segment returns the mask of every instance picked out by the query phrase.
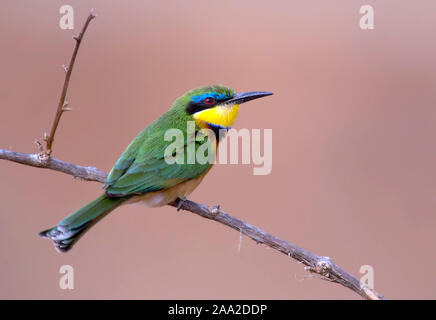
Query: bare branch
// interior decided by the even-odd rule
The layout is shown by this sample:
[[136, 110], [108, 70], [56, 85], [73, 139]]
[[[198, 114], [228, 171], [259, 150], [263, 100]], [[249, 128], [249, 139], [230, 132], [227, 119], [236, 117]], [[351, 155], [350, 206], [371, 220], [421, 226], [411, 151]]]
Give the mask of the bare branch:
[[[332, 262], [329, 257], [318, 256], [281, 239], [239, 219], [233, 217], [220, 209], [219, 206], [212, 207], [187, 200], [173, 202], [168, 205], [191, 212], [205, 218], [216, 221], [246, 235], [257, 243], [263, 244], [285, 254], [290, 257], [305, 265], [307, 270], [320, 275], [329, 281], [337, 283], [349, 288], [364, 298], [372, 300], [377, 299], [385, 299], [382, 295], [365, 285], [361, 285], [359, 280]], [[85, 167], [72, 164], [52, 158], [45, 160], [41, 160], [39, 155], [22, 153], [0, 149], [0, 159], [12, 161], [31, 166], [49, 169], [62, 172], [84, 180], [93, 181], [104, 183], [107, 175], [106, 173], [94, 167]]]
[[45, 168], [53, 170], [62, 172], [84, 180], [91, 181], [95, 181], [99, 182], [104, 183], [107, 175], [105, 172], [101, 171], [94, 167], [87, 167], [71, 164], [57, 159], [44, 157], [43, 153], [37, 154], [30, 154], [17, 152], [8, 150], [0, 149], [0, 159], [3, 159], [34, 167]]
[[69, 66], [62, 65], [65, 72], [65, 78], [61, 95], [58, 105], [54, 120], [52, 125], [51, 130], [49, 135], [44, 137], [44, 141], [46, 142], [45, 150], [43, 152], [46, 158], [50, 157], [52, 150], [53, 143], [55, 134], [61, 117], [63, 112], [72, 110], [68, 108], [68, 104], [65, 100], [72, 71], [82, 39], [90, 22], [95, 18], [93, 11], [91, 11], [78, 37], [74, 37], [76, 42], [70, 62]]

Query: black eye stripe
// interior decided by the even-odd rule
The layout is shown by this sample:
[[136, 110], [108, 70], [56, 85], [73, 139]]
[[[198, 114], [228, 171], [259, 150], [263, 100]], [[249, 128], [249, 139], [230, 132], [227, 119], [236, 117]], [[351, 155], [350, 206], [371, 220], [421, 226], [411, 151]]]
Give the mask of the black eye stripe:
[[207, 109], [211, 107], [210, 105], [206, 105], [202, 103], [195, 103], [191, 101], [192, 102], [189, 102], [186, 108], [186, 112], [189, 114], [193, 114], [200, 111]]
[[[193, 114], [197, 112], [211, 108], [212, 108], [217, 105], [225, 103], [227, 100], [231, 99], [231, 97], [224, 99], [216, 100], [216, 99], [212, 97], [208, 97], [203, 100], [198, 102], [196, 102], [190, 101], [187, 105], [185, 111], [189, 114]], [[211, 103], [206, 103], [205, 100], [209, 98], [213, 99]]]

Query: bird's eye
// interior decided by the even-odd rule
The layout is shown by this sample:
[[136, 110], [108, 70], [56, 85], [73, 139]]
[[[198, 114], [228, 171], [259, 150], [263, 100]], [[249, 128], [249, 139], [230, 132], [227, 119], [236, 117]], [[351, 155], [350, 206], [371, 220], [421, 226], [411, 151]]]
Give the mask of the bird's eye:
[[209, 105], [214, 103], [215, 101], [215, 99], [211, 97], [208, 97], [204, 99], [204, 103], [206, 104], [210, 104]]

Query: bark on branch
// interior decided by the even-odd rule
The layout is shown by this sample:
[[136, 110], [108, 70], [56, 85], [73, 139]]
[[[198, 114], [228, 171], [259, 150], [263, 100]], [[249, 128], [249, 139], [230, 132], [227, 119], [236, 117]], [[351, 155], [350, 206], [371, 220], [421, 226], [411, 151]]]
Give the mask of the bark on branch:
[[[181, 201], [180, 200], [170, 204], [171, 206], [191, 212], [200, 216], [220, 223], [234, 229], [250, 238], [256, 242], [270, 247], [292, 258], [305, 265], [305, 269], [310, 272], [318, 274], [324, 279], [340, 284], [352, 290], [364, 298], [372, 300], [381, 299], [385, 299], [382, 295], [362, 283], [355, 277], [332, 262], [330, 257], [318, 256], [296, 246], [243, 221], [233, 217], [219, 208], [219, 206], [212, 207], [187, 200]], [[20, 153], [15, 151], [0, 149], [0, 159], [8, 160], [25, 165], [53, 170], [65, 173], [84, 180], [104, 183], [108, 174], [92, 166], [86, 167], [51, 158], [52, 145], [54, 140], [54, 136], [59, 123], [60, 118], [64, 111], [68, 110], [65, 101], [66, 94], [72, 70], [78, 50], [84, 34], [91, 20], [96, 17], [91, 11], [79, 36], [74, 38], [77, 42], [68, 68], [65, 67], [66, 76], [60, 99], [50, 135], [43, 138], [46, 142], [45, 150], [40, 143], [41, 151], [39, 154]]]
[[[220, 223], [234, 229], [250, 238], [259, 244], [263, 244], [272, 248], [298, 261], [306, 266], [306, 270], [319, 275], [328, 280], [342, 285], [349, 288], [364, 298], [372, 300], [381, 299], [385, 299], [382, 295], [365, 285], [360, 283], [358, 279], [332, 262], [329, 257], [319, 256], [281, 239], [254, 226], [232, 216], [222, 210], [218, 206], [213, 207], [187, 200], [181, 202], [177, 201], [169, 205], [194, 213], [200, 216]], [[0, 159], [4, 159], [22, 164], [36, 167], [49, 169], [62, 172], [84, 180], [104, 183], [107, 175], [106, 173], [92, 166], [85, 167], [52, 158], [43, 161], [38, 154], [29, 154], [0, 149]]]
[[66, 96], [72, 72], [77, 55], [81, 42], [90, 22], [96, 17], [91, 9], [91, 12], [86, 20], [82, 30], [77, 37], [72, 37], [76, 42], [70, 62], [68, 67], [63, 66], [65, 73], [65, 78], [62, 91], [53, 123], [51, 129], [49, 136], [44, 132], [44, 140], [46, 144], [44, 150], [40, 153], [47, 158], [51, 155], [52, 151], [52, 146], [54, 141], [54, 137], [62, 114], [66, 111], [71, 111], [72, 109], [68, 107], [68, 103], [66, 100]]

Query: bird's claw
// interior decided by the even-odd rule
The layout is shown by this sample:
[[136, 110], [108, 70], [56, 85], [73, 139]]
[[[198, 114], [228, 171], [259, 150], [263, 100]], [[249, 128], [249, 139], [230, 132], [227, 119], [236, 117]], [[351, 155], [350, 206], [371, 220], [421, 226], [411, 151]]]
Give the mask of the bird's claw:
[[177, 211], [180, 211], [182, 206], [183, 206], [184, 202], [187, 200], [186, 196], [182, 198], [179, 198], [179, 201], [177, 205]]
[[220, 205], [217, 205], [212, 207], [211, 206], [210, 210], [212, 214], [218, 214], [220, 209]]

